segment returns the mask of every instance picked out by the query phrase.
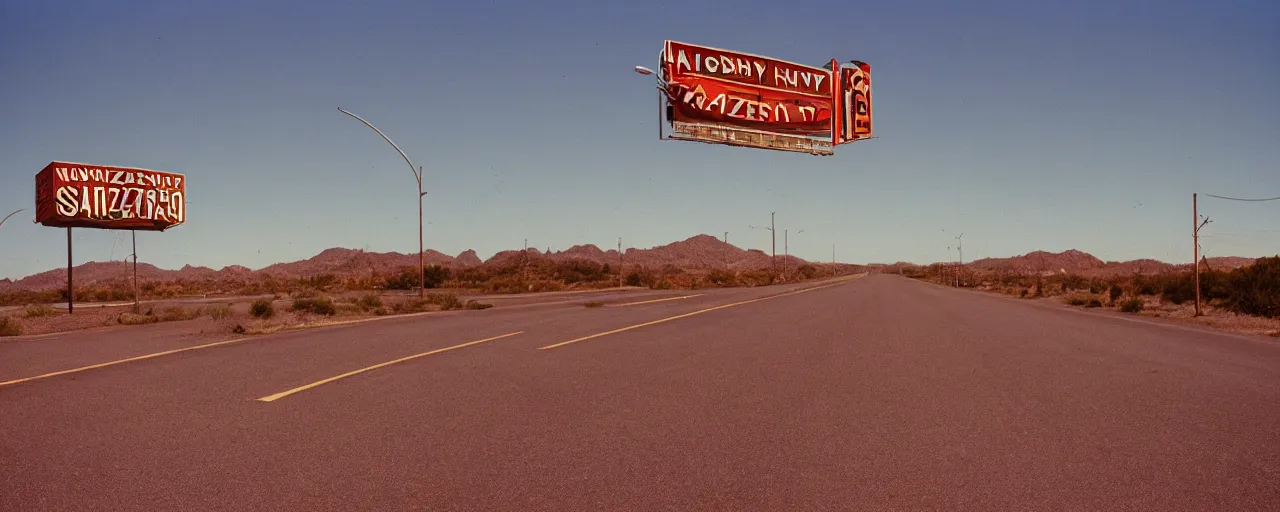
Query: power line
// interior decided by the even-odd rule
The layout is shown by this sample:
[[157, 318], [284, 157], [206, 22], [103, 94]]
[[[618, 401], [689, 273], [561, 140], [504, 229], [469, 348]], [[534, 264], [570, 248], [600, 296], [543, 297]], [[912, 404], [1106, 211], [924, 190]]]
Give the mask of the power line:
[[1226, 200], [1241, 201], [1254, 202], [1271, 201], [1280, 200], [1280, 197], [1253, 199], [1234, 198], [1230, 197], [1220, 196], [1209, 194], [1204, 194], [1207, 196]]

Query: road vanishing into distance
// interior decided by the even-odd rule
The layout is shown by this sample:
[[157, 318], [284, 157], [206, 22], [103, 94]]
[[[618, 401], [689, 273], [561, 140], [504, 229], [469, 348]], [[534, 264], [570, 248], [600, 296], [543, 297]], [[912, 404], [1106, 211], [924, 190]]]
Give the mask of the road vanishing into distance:
[[164, 337], [160, 326], [0, 342], [0, 510], [201, 510], [680, 510], [1280, 510], [1280, 344], [1268, 338], [1227, 334], [948, 288], [882, 274], [846, 281], [738, 289], [598, 294], [605, 307], [583, 308], [584, 294], [521, 299], [488, 310], [440, 313], [242, 339], [203, 341]]

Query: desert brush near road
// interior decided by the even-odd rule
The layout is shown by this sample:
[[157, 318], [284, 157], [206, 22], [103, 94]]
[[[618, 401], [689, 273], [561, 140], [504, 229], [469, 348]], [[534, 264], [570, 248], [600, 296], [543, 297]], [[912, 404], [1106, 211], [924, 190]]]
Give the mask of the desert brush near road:
[[[0, 449], [7, 467], [0, 483], [0, 510], [498, 510], [638, 510], [989, 509], [1272, 510], [1280, 506], [1280, 429], [1280, 346], [1267, 338], [1227, 334], [1040, 305], [882, 275], [785, 287], [716, 290], [665, 300], [587, 308], [580, 303], [440, 314], [269, 336], [0, 386]], [[29, 377], [34, 373], [86, 365], [71, 334], [59, 352], [38, 340], [0, 343], [0, 382]], [[126, 336], [99, 341], [99, 362], [141, 355]], [[31, 350], [42, 350], [40, 369], [12, 363]]]

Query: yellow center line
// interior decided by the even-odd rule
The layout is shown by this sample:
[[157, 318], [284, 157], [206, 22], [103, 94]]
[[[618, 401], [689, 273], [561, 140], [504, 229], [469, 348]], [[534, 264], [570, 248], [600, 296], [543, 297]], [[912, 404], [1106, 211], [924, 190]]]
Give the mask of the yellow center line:
[[697, 297], [703, 294], [695, 294], [684, 296], [663, 298], [657, 299], [634, 302], [613, 305], [613, 307], [631, 306], [668, 301], [679, 300]]
[[376, 369], [421, 357], [432, 355], [473, 345], [521, 334], [524, 331], [519, 331], [489, 338], [469, 342], [449, 347], [434, 350], [378, 364], [321, 380], [316, 382], [281, 392], [256, 399], [257, 401], [270, 402], [328, 383]]
[[155, 353], [107, 362], [30, 377], [0, 382], [0, 387], [74, 373], [131, 362], [138, 361], [184, 352], [240, 342], [252, 339], [247, 337], [194, 346]]
[[551, 345], [540, 347], [540, 350], [547, 350], [604, 336], [689, 317], [713, 311], [762, 301], [781, 297], [795, 295], [842, 284], [843, 282], [830, 284], [753, 299], [722, 305], [674, 316], [599, 333]]

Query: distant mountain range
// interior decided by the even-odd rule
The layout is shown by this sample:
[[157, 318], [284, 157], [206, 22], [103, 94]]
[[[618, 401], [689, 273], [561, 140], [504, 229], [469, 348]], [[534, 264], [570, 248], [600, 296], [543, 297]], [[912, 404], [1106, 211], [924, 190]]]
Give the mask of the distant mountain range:
[[[328, 274], [339, 276], [387, 275], [418, 263], [418, 253], [382, 253], [332, 247], [309, 259], [274, 264], [255, 271], [235, 264], [218, 270], [188, 265], [176, 270], [162, 269], [146, 263], [138, 263], [139, 279], [145, 281], [234, 281], [245, 282], [263, 278], [292, 279]], [[688, 239], [648, 249], [629, 248], [620, 256], [617, 250], [604, 250], [594, 245], [577, 245], [563, 251], [546, 252], [530, 249], [524, 258], [557, 261], [583, 260], [630, 267], [637, 264], [652, 268], [670, 265], [686, 270], [696, 271], [727, 267], [734, 270], [750, 270], [770, 268], [770, 256], [761, 250], [739, 248], [710, 235], [698, 235]], [[1190, 268], [1190, 264], [1178, 265], [1147, 259], [1119, 262], [1105, 262], [1085, 252], [1069, 250], [1059, 253], [1037, 251], [1009, 258], [984, 258], [966, 264], [967, 268], [1028, 272], [1067, 272], [1088, 275], [1105, 275], [1166, 272], [1172, 270]], [[426, 264], [458, 268], [513, 265], [522, 262], [522, 250], [501, 251], [483, 262], [472, 249], [453, 257], [434, 250], [427, 250], [424, 257]], [[85, 263], [74, 268], [74, 278], [77, 285], [132, 278], [131, 265], [124, 261]], [[0, 292], [55, 289], [66, 285], [66, 268], [58, 268], [16, 280], [0, 279]], [[1206, 260], [1210, 268], [1228, 270], [1253, 263], [1253, 258], [1217, 257]], [[903, 261], [889, 265], [875, 264], [866, 267], [888, 270], [917, 265]], [[788, 268], [798, 268], [805, 260], [792, 256], [785, 261]]]
[[[541, 259], [556, 261], [583, 260], [629, 267], [637, 264], [654, 268], [671, 265], [687, 270], [706, 270], [726, 267], [736, 270], [762, 269], [770, 267], [770, 257], [762, 251], [741, 249], [709, 235], [699, 235], [688, 239], [649, 249], [626, 249], [620, 258], [617, 250], [603, 250], [594, 245], [577, 245], [563, 251], [544, 252], [531, 248], [523, 259], [521, 250], [501, 251], [483, 262], [472, 249], [455, 256], [450, 256], [434, 250], [425, 250], [425, 264], [461, 268], [489, 265], [503, 266]], [[138, 263], [138, 276], [141, 281], [250, 281], [261, 278], [292, 279], [328, 274], [339, 276], [363, 276], [391, 274], [404, 267], [415, 267], [418, 263], [418, 253], [382, 253], [331, 247], [308, 259], [271, 265], [255, 271], [237, 264], [217, 270], [206, 267], [185, 266], [176, 270], [162, 269], [147, 263]], [[73, 267], [74, 279], [78, 285], [132, 278], [132, 263], [114, 261], [110, 262], [90, 262]], [[63, 287], [66, 283], [66, 268], [58, 268], [16, 280], [0, 279], [0, 292], [23, 290], [43, 290]], [[791, 269], [806, 264], [805, 260], [792, 256], [785, 261]]]

